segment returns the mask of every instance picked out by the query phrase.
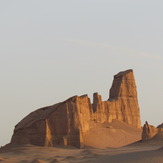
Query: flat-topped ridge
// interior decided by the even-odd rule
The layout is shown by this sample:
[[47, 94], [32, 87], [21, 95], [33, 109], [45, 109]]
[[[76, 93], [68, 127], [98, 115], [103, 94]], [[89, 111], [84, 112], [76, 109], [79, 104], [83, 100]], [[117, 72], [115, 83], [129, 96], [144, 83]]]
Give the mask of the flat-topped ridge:
[[124, 76], [125, 75], [131, 72], [133, 73], [133, 70], [131, 69], [128, 70], [119, 72], [118, 74], [114, 75], [115, 78]]

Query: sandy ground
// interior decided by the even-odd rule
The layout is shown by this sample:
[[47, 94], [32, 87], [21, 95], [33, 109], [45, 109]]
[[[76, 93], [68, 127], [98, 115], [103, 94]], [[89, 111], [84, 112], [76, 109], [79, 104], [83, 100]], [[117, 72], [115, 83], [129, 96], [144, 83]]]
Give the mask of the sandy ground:
[[112, 148], [102, 149], [92, 148], [78, 149], [71, 147], [64, 148], [62, 147], [41, 147], [29, 145], [11, 147], [10, 149], [5, 149], [0, 151], [0, 162], [9, 163], [109, 163], [144, 163], [162, 163], [163, 161], [163, 147], [158, 144], [144, 144], [138, 143], [136, 144], [135, 144], [119, 148]]
[[141, 133], [141, 129], [137, 129], [130, 126], [126, 124], [116, 121], [111, 122], [113, 123], [107, 124], [101, 124], [103, 125], [96, 124], [95, 126], [91, 126], [91, 130], [84, 136], [86, 146], [82, 149], [78, 149], [74, 147], [65, 147], [61, 146], [53, 147], [42, 147], [30, 145], [13, 146], [9, 145], [0, 149], [0, 163], [60, 163], [163, 163], [163, 133], [155, 137], [149, 141], [142, 143], [140, 140]]
[[121, 147], [132, 143], [141, 140], [141, 137], [142, 129], [139, 129], [125, 123], [121, 121], [117, 120], [113, 120], [113, 122], [109, 123], [102, 123], [104, 124], [98, 123], [93, 123], [90, 127], [90, 131], [85, 134], [84, 137], [84, 142], [86, 146], [88, 146], [96, 148], [100, 148], [105, 149], [103, 148], [113, 147], [113, 148], [117, 147]]

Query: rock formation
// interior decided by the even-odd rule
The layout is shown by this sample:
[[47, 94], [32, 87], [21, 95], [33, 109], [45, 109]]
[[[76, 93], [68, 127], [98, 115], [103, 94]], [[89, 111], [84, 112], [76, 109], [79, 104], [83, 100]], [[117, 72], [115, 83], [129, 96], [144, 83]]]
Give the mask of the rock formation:
[[93, 115], [96, 121], [103, 123], [104, 122], [110, 122], [114, 119], [122, 120], [122, 121], [139, 128], [141, 127], [140, 116], [139, 108], [138, 103], [136, 87], [134, 76], [132, 70], [126, 70], [128, 71], [121, 72], [114, 76], [114, 78], [112, 86], [110, 90], [110, 96], [108, 101], [102, 101], [101, 96], [96, 93], [94, 94], [93, 103]]
[[12, 143], [21, 144], [31, 144], [43, 146], [53, 146], [58, 144], [67, 145], [72, 145], [78, 147], [80, 147], [82, 143], [82, 132], [85, 132], [89, 130], [89, 125], [91, 118], [92, 111], [91, 108], [90, 99], [85, 95], [80, 97], [76, 96], [73, 97], [61, 103], [56, 104], [48, 107], [42, 108], [31, 113], [15, 126], [14, 134], [11, 141]]
[[159, 128], [163, 129], [163, 123], [159, 125], [156, 127]]
[[133, 72], [132, 70], [126, 70], [128, 71], [121, 72], [114, 76], [114, 80], [112, 86], [110, 90], [110, 95], [109, 100], [110, 114], [112, 117], [112, 119], [118, 119], [123, 121], [127, 123], [136, 127], [141, 127], [140, 116], [137, 94], [136, 85], [134, 77]]
[[151, 125], [149, 125], [147, 121], [146, 122], [143, 127], [142, 136], [142, 140], [143, 142], [151, 139], [155, 136], [163, 132], [162, 124], [157, 127], [157, 128]]
[[15, 127], [14, 133], [12, 137], [11, 143], [16, 144], [30, 144], [42, 146], [68, 145], [80, 147], [84, 144], [83, 136], [90, 128], [90, 123], [97, 123], [112, 122], [112, 120], [117, 119], [127, 123], [137, 128], [140, 128], [140, 116], [137, 95], [136, 86], [134, 76], [132, 70], [128, 70], [119, 73], [114, 76], [114, 80], [110, 92], [109, 101], [102, 101], [101, 96], [95, 93], [93, 97], [93, 104], [91, 104], [90, 100], [87, 95], [80, 96], [75, 96], [63, 102], [47, 107], [42, 108], [35, 111], [31, 113], [18, 123]]

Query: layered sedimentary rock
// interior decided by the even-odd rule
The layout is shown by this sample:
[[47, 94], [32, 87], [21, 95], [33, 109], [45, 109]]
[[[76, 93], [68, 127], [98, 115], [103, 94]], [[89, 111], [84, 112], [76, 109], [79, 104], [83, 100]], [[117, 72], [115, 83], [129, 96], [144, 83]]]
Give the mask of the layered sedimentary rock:
[[110, 94], [109, 99], [108, 101], [102, 101], [101, 96], [96, 93], [94, 95], [93, 105], [93, 109], [95, 120], [102, 123], [108, 121], [106, 122], [110, 122], [114, 119], [122, 120], [122, 121], [139, 128], [141, 127], [140, 116], [137, 94], [136, 85], [134, 77], [133, 72], [132, 70], [129, 70], [121, 72], [114, 76], [114, 78], [112, 86], [110, 90]]
[[[126, 70], [128, 71], [118, 73], [118, 74], [114, 76], [114, 80], [112, 86], [110, 90], [110, 98], [109, 96], [110, 105], [114, 114], [114, 119], [116, 115], [116, 118], [123, 121], [136, 127], [140, 127], [141, 125], [140, 119], [140, 115], [138, 101], [137, 94], [136, 85], [134, 77], [133, 72], [132, 70]], [[115, 115], [115, 110], [117, 110], [118, 114], [116, 113]]]
[[15, 127], [14, 134], [11, 141], [12, 143], [21, 144], [32, 144], [42, 146], [53, 146], [58, 144], [63, 145], [72, 145], [78, 147], [82, 146], [82, 132], [85, 132], [89, 130], [89, 125], [91, 118], [91, 108], [90, 99], [85, 95], [80, 97], [76, 96], [73, 97], [61, 103], [59, 103], [55, 105], [43, 108], [42, 108], [31, 113], [26, 117]]
[[142, 136], [142, 140], [143, 142], [151, 139], [155, 136], [159, 134], [162, 134], [163, 130], [163, 128], [162, 124], [157, 127], [157, 128], [153, 126], [148, 124], [148, 122], [146, 122], [143, 127]]
[[102, 101], [101, 96], [95, 93], [93, 97], [93, 104], [91, 104], [90, 100], [87, 95], [80, 96], [75, 96], [63, 102], [47, 107], [42, 108], [35, 111], [31, 113], [27, 116], [15, 126], [14, 133], [12, 137], [11, 143], [22, 144], [32, 144], [42, 146], [68, 145], [72, 145], [77, 147], [81, 147], [84, 143], [83, 140], [83, 136], [90, 128], [90, 123], [97, 123], [112, 122], [112, 120], [117, 119], [127, 123], [135, 127], [140, 128], [140, 116], [137, 95], [136, 86], [134, 77], [132, 69], [127, 71], [121, 72], [114, 76], [114, 80], [112, 86], [110, 90], [110, 96], [108, 101]]

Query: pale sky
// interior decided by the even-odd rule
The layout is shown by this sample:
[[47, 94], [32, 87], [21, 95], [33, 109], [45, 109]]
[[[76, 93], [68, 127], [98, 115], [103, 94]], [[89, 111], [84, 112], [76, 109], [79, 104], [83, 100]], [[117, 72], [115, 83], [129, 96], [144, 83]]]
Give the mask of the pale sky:
[[163, 0], [137, 0], [133, 1], [129, 0], [0, 0], [0, 73], [1, 77], [0, 84], [0, 146], [9, 142], [13, 133], [14, 127], [18, 122], [28, 114], [36, 109], [63, 101], [72, 96], [79, 95], [88, 94], [91, 99], [94, 92], [97, 92], [102, 95], [103, 100], [107, 100], [109, 96], [109, 90], [113, 80], [113, 76], [120, 71], [133, 68], [137, 85], [142, 124], [143, 125], [146, 120], [151, 124], [156, 126], [163, 122], [163, 50]]

